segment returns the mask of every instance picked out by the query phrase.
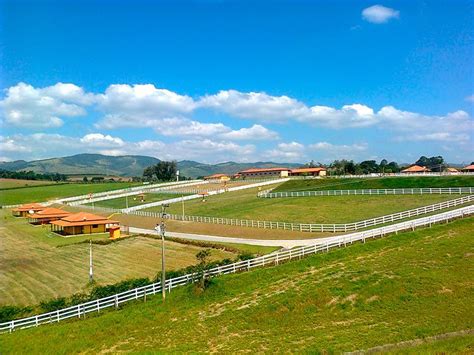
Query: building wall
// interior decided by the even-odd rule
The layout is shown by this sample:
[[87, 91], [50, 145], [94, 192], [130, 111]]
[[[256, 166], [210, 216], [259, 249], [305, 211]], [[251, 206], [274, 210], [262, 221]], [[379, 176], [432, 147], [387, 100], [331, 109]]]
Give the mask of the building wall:
[[105, 233], [106, 231], [106, 227], [103, 223], [98, 225], [77, 226], [69, 227], [64, 227], [64, 233], [69, 235], [86, 234], [101, 233]]
[[[245, 173], [241, 173], [242, 176], [247, 177], [253, 178], [256, 177], [277, 177], [288, 176], [288, 171], [270, 171], [269, 172], [265, 172]], [[283, 175], [283, 173], [286, 173], [286, 175]]]

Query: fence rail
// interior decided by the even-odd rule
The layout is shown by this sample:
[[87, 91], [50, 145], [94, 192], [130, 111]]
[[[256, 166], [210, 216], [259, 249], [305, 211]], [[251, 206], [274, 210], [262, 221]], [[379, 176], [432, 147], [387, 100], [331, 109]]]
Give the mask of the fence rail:
[[[251, 259], [213, 268], [207, 271], [205, 275], [212, 276], [248, 271], [253, 268], [271, 265], [277, 265], [282, 262], [321, 252], [326, 252], [331, 249], [340, 247], [360, 241], [364, 243], [367, 239], [405, 230], [413, 230], [418, 227], [431, 225], [435, 223], [446, 222], [451, 219], [464, 217], [474, 213], [474, 206], [467, 206], [456, 210], [414, 220], [395, 224], [362, 232], [358, 232], [342, 236], [337, 236], [332, 238], [324, 244], [318, 244], [299, 247], [274, 253]], [[66, 319], [86, 317], [86, 314], [109, 308], [118, 308], [122, 303], [140, 300], [146, 301], [147, 297], [162, 291], [161, 283], [157, 282], [110, 296], [58, 310], [8, 322], [0, 323], [0, 332], [11, 332], [15, 330], [38, 326], [44, 324], [59, 322]], [[166, 291], [171, 292], [172, 289], [195, 281], [197, 276], [194, 272], [186, 275], [166, 280], [164, 286]]]
[[[197, 216], [193, 216], [178, 214], [166, 214], [165, 218], [173, 220], [226, 225], [267, 229], [277, 229], [304, 232], [329, 232], [333, 233], [354, 231], [378, 225], [438, 211], [443, 209], [450, 208], [474, 201], [474, 195], [469, 195], [463, 197], [414, 209], [365, 220], [351, 223], [341, 224], [294, 223], [292, 222], [266, 221], [239, 219], [217, 217]], [[142, 211], [134, 211], [129, 213], [140, 216], [148, 217], [161, 218], [160, 212]]]
[[307, 191], [272, 192], [270, 190], [259, 192], [256, 196], [263, 198], [274, 198], [297, 197], [335, 196], [356, 195], [397, 195], [430, 194], [470, 194], [474, 193], [474, 187], [450, 187], [448, 188], [407, 188], [385, 189], [365, 189], [343, 190], [329, 190]]
[[370, 174], [348, 175], [328, 175], [325, 177], [330, 178], [338, 179], [343, 178], [378, 178], [382, 177], [386, 178], [395, 177], [415, 177], [450, 176], [473, 176], [474, 172], [457, 172], [453, 173], [449, 172], [428, 172], [424, 173], [376, 173]]
[[72, 206], [75, 206], [87, 203], [97, 202], [105, 200], [114, 199], [127, 196], [132, 196], [141, 193], [159, 192], [169, 190], [174, 188], [183, 186], [186, 187], [200, 184], [204, 184], [208, 182], [206, 182], [199, 180], [194, 180], [190, 181], [186, 181], [151, 185], [141, 186], [138, 188], [123, 189], [114, 191], [110, 191], [94, 194], [92, 198], [88, 195], [76, 196], [71, 198], [59, 199], [56, 201], [60, 203], [65, 203]]
[[[242, 190], [271, 185], [282, 182], [288, 181], [288, 178], [279, 178], [281, 179], [276, 179], [244, 185], [237, 186], [226, 188], [218, 189], [210, 191], [206, 194], [211, 195], [223, 194], [222, 193]], [[170, 203], [174, 203], [183, 201], [188, 200], [202, 198], [202, 194], [195, 194], [193, 195], [189, 195], [172, 199], [159, 201], [141, 205], [131, 207], [127, 209], [123, 209], [122, 212], [127, 213], [144, 209]]]

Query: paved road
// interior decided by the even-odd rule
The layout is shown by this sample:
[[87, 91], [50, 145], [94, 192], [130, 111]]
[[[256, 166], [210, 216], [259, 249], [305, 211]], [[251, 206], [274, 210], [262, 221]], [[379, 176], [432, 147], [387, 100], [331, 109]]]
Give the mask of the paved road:
[[[308, 245], [323, 244], [335, 237], [320, 238], [316, 239], [286, 240], [269, 240], [257, 239], [237, 238], [217, 236], [186, 233], [170, 232], [166, 232], [167, 236], [184, 239], [206, 241], [210, 242], [231, 243], [265, 246], [272, 246], [290, 248], [297, 246]], [[158, 232], [154, 230], [132, 227], [128, 227], [130, 232], [135, 233], [158, 235]]]

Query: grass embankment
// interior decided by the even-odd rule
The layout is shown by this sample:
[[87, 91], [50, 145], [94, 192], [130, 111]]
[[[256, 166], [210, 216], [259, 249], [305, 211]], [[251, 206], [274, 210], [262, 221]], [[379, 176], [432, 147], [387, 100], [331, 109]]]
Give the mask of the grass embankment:
[[[50, 232], [48, 227], [29, 225], [26, 219], [10, 217], [7, 210], [0, 210], [1, 221], [0, 234], [0, 243], [1, 247], [0, 262], [0, 305], [31, 305], [60, 296], [68, 296], [74, 293], [87, 291], [89, 260], [89, 245], [80, 243], [89, 240], [107, 240], [106, 233], [95, 236], [84, 235], [76, 237], [64, 238]], [[95, 279], [99, 285], [110, 284], [132, 278], [145, 277], [154, 277], [161, 268], [161, 241], [142, 237], [121, 240], [107, 245], [93, 245]], [[196, 263], [195, 255], [203, 247], [172, 242], [167, 242], [166, 249], [167, 266], [171, 270], [177, 270]], [[214, 249], [211, 254], [214, 261], [226, 258], [234, 259], [238, 253]]]
[[150, 298], [148, 302], [126, 305], [121, 311], [112, 311], [81, 320], [39, 327], [0, 336], [0, 349], [1, 353], [87, 353], [132, 351], [203, 352], [304, 352], [340, 352], [366, 349], [386, 344], [400, 344], [390, 349], [416, 353], [420, 351], [473, 352], [474, 336], [463, 334], [448, 339], [430, 340], [418, 346], [416, 342], [399, 343], [474, 328], [473, 284], [474, 276], [474, 240], [472, 236], [474, 221], [472, 217], [445, 225], [394, 235], [278, 266], [259, 269], [247, 273], [217, 277], [203, 294], [196, 294], [192, 285], [174, 290], [168, 295], [166, 304], [162, 305], [160, 297]]
[[[251, 189], [242, 191], [232, 192], [207, 197], [205, 203], [200, 199], [185, 201], [185, 215], [191, 215], [273, 221], [311, 223], [349, 223], [432, 204], [458, 197], [450, 195], [430, 195], [350, 196], [330, 196], [268, 199], [256, 197], [257, 189]], [[175, 203], [168, 208], [167, 212], [175, 214], [182, 214], [182, 203]], [[158, 211], [161, 208], [155, 207], [147, 210]]]
[[[34, 186], [40, 186], [56, 184], [58, 183], [53, 181], [39, 180], [32, 180], [18, 179], [0, 178], [0, 190], [18, 188], [22, 188]], [[64, 181], [60, 183], [64, 184]]]
[[288, 181], [274, 189], [273, 192], [300, 191], [327, 190], [373, 189], [413, 188], [427, 188], [434, 187], [438, 188], [447, 187], [474, 187], [474, 176], [444, 176], [442, 177], [394, 177], [372, 178], [354, 179], [356, 178], [343, 178], [339, 179], [335, 178], [310, 179], [306, 180], [292, 180]]
[[0, 205], [11, 205], [34, 202], [42, 202], [54, 199], [100, 192], [109, 191], [126, 188], [137, 185], [136, 184], [116, 182], [118, 183], [104, 183], [88, 184], [74, 183], [23, 188], [11, 189], [0, 191]]
[[[146, 193], [144, 197], [144, 202], [138, 195], [128, 196], [128, 198], [124, 197], [94, 202], [94, 206], [104, 207], [117, 209], [121, 209], [126, 208], [128, 202], [128, 207], [132, 207], [146, 204], [154, 202], [159, 201], [177, 198], [189, 195], [185, 193], [176, 194], [164, 193]], [[86, 205], [92, 205], [91, 203]]]

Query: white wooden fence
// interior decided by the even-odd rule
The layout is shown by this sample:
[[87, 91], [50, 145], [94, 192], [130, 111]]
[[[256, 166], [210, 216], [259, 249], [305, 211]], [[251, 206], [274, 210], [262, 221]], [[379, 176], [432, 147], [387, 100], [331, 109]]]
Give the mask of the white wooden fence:
[[183, 186], [186, 187], [201, 184], [207, 183], [199, 180], [198, 180], [191, 181], [185, 181], [170, 183], [141, 186], [140, 188], [124, 189], [113, 191], [109, 191], [95, 194], [97, 193], [92, 194], [92, 198], [87, 195], [78, 196], [71, 198], [56, 200], [60, 203], [65, 203], [69, 205], [74, 206], [80, 205], [85, 203], [89, 203], [107, 200], [114, 199], [127, 196], [131, 196], [143, 193], [159, 192], [168, 190], [173, 189], [179, 186]]
[[[354, 231], [378, 225], [392, 222], [438, 211], [443, 209], [450, 208], [474, 201], [474, 195], [469, 195], [455, 199], [396, 213], [361, 221], [343, 224], [296, 223], [290, 222], [268, 221], [252, 220], [228, 218], [200, 216], [193, 216], [178, 214], [166, 214], [165, 218], [173, 220], [215, 224], [266, 229], [277, 229], [304, 232], [330, 232], [332, 233]], [[162, 217], [159, 212], [143, 211], [135, 211], [133, 212], [124, 212], [140, 216], [158, 218]], [[111, 209], [107, 211], [120, 212], [120, 210], [113, 210]]]
[[344, 178], [378, 178], [382, 177], [386, 178], [395, 177], [417, 177], [450, 176], [473, 176], [474, 172], [457, 172], [453, 173], [449, 172], [428, 172], [424, 173], [385, 173], [387, 174], [379, 173], [368, 174], [352, 175], [328, 175], [325, 177], [337, 179]]
[[[266, 186], [287, 181], [290, 180], [287, 178], [280, 179], [266, 180], [266, 181], [243, 185], [209, 191], [207, 195], [214, 195], [221, 194], [227, 192], [237, 191], [254, 188]], [[131, 207], [127, 209], [123, 209], [122, 212], [127, 213], [144, 209], [163, 205], [173, 203], [180, 202], [184, 200], [189, 200], [201, 198], [203, 197], [202, 194], [194, 194], [196, 195], [191, 195], [180, 197], [175, 198], [167, 200], [158, 201]]]
[[272, 192], [270, 190], [259, 192], [256, 196], [263, 198], [274, 198], [297, 197], [335, 196], [356, 195], [402, 195], [425, 194], [470, 194], [474, 193], [474, 187], [460, 187], [454, 188], [450, 187], [448, 188], [407, 188], [385, 189], [367, 189], [345, 190], [329, 190], [307, 191]]
[[[474, 213], [474, 206], [468, 206], [455, 210], [396, 224], [365, 231], [334, 237], [325, 244], [306, 246], [299, 247], [274, 253], [251, 259], [213, 268], [205, 272], [209, 276], [215, 276], [246, 271], [259, 267], [274, 265], [294, 259], [299, 259], [305, 256], [328, 251], [332, 249], [348, 245], [359, 241], [365, 243], [366, 239], [381, 237], [391, 233], [397, 233], [404, 230], [413, 230], [418, 227], [430, 226], [435, 223], [447, 222], [452, 219], [465, 217]], [[117, 294], [55, 311], [41, 314], [21, 319], [0, 323], [0, 332], [11, 332], [18, 329], [28, 328], [72, 318], [85, 318], [87, 313], [96, 313], [108, 308], [117, 308], [122, 304], [129, 301], [146, 301], [148, 297], [161, 292], [161, 283], [157, 282]], [[171, 293], [171, 289], [196, 281], [197, 274], [189, 274], [166, 280], [164, 289]]]

